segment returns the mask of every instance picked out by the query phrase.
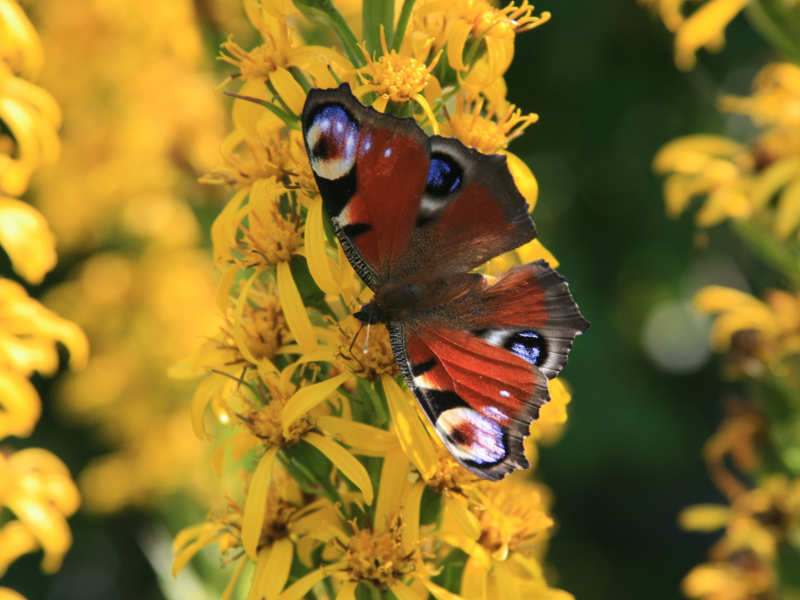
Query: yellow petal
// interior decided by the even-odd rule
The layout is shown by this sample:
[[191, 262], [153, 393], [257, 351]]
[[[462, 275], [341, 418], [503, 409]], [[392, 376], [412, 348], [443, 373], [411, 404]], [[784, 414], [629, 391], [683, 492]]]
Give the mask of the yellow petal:
[[317, 351], [317, 343], [309, 317], [291, 273], [289, 263], [282, 261], [277, 264], [277, 278], [280, 301], [288, 326], [304, 353], [311, 353]]
[[33, 533], [25, 524], [18, 520], [11, 520], [4, 525], [0, 530], [0, 578], [4, 575], [9, 565], [18, 559], [22, 555], [35, 552], [41, 548]]
[[291, 74], [291, 73], [282, 67], [277, 67], [275, 71], [270, 74], [270, 81], [274, 85], [275, 89], [291, 112], [298, 116], [302, 113], [306, 98], [306, 94]]
[[[4, 587], [0, 587], [0, 600], [26, 600], [22, 595], [13, 590]], [[0, 4], [2, 4], [2, 0], [0, 0]]]
[[447, 42], [447, 55], [450, 66], [457, 71], [466, 70], [467, 66], [463, 62], [463, 54], [466, 41], [472, 28], [470, 23], [465, 20], [458, 20], [452, 27]]
[[253, 364], [257, 364], [258, 361], [248, 347], [244, 339], [243, 329], [241, 324], [245, 306], [247, 303], [249, 292], [255, 281], [261, 273], [256, 268], [242, 287], [235, 306], [233, 328], [233, 336], [240, 352], [246, 360]]
[[358, 584], [357, 582], [349, 581], [343, 584], [336, 597], [336, 600], [356, 600], [355, 592]]
[[397, 449], [387, 454], [384, 461], [379, 484], [379, 494], [374, 519], [375, 526], [379, 529], [385, 528], [388, 524], [390, 516], [394, 511], [400, 508], [403, 492], [408, 481], [408, 475], [410, 463], [402, 448], [397, 444]]
[[245, 551], [252, 560], [257, 560], [257, 547], [262, 531], [265, 514], [269, 485], [271, 480], [272, 468], [279, 448], [276, 446], [268, 449], [261, 458], [250, 483], [249, 491], [246, 499], [242, 524], [242, 541]]
[[18, 200], [0, 195], [0, 244], [6, 251], [16, 272], [30, 283], [39, 285], [47, 272], [55, 266], [57, 259], [55, 248], [55, 238], [43, 216], [31, 206]]
[[0, 440], [10, 435], [21, 437], [26, 437], [30, 435], [41, 414], [41, 402], [35, 388], [27, 379], [16, 373], [4, 368], [0, 368], [0, 420]]
[[333, 378], [301, 388], [288, 400], [281, 413], [281, 421], [283, 425], [284, 435], [288, 437], [290, 426], [298, 419], [318, 404], [329, 397], [337, 388], [351, 378], [354, 374], [347, 372], [339, 375]]
[[274, 543], [272, 549], [266, 568], [267, 578], [260, 586], [261, 592], [260, 600], [276, 600], [279, 596], [285, 586], [288, 579], [294, 553], [294, 546], [291, 540], [287, 538], [283, 538]]
[[327, 294], [338, 296], [342, 291], [334, 276], [331, 269], [331, 261], [328, 255], [324, 233], [323, 218], [323, 207], [321, 195], [317, 195], [311, 204], [306, 222], [306, 227], [304, 239], [309, 270], [317, 285]]
[[239, 271], [239, 266], [231, 263], [225, 271], [218, 284], [216, 292], [216, 304], [218, 309], [223, 315], [227, 313], [230, 291], [236, 276]]
[[507, 163], [512, 176], [520, 192], [529, 204], [529, 212], [534, 209], [537, 201], [539, 188], [538, 183], [529, 167], [520, 159], [515, 155], [509, 152], [504, 152], [507, 158]]
[[272, 552], [272, 547], [264, 547], [258, 553], [258, 558], [256, 562], [256, 568], [253, 577], [248, 595], [246, 600], [260, 600], [261, 594], [262, 596], [261, 590], [265, 577], [268, 577], [267, 565]]
[[756, 308], [766, 308], [765, 304], [756, 298], [749, 294], [736, 289], [713, 285], [702, 288], [693, 298], [693, 305], [699, 311], [705, 313], [715, 313], [725, 311], [738, 306], [748, 306]]
[[679, 525], [682, 529], [690, 531], [713, 532], [726, 526], [731, 518], [731, 511], [730, 506], [714, 504], [702, 504], [688, 507], [684, 509], [679, 513], [678, 520]]
[[463, 572], [460, 591], [460, 595], [466, 600], [487, 600], [487, 595], [489, 562], [470, 555]]
[[351, 447], [351, 453], [368, 456], [385, 456], [394, 449], [399, 448], [399, 442], [396, 435], [390, 432], [382, 430], [372, 426], [332, 416], [317, 417], [316, 424], [317, 428]]
[[474, 514], [468, 510], [466, 503], [459, 498], [445, 495], [445, 504], [446, 508], [455, 521], [459, 524], [470, 539], [475, 540], [479, 538], [481, 530], [480, 524]]
[[[235, 127], [243, 133], [246, 139], [252, 143], [256, 144], [260, 143], [260, 137], [257, 126], [258, 120], [267, 109], [265, 107], [251, 101], [235, 99], [233, 103], [232, 114], [232, 119]], [[245, 83], [239, 91], [239, 95], [247, 96], [264, 100], [268, 98], [267, 93], [267, 89], [263, 81], [253, 80]]]
[[285, 591], [280, 595], [279, 600], [300, 600], [318, 583], [324, 579], [327, 575], [323, 569], [319, 568], [306, 575], [293, 584]]
[[550, 251], [545, 248], [537, 238], [517, 249], [516, 252], [522, 264], [526, 264], [543, 258], [552, 268], [557, 268], [560, 263]]
[[441, 587], [426, 579], [421, 578], [416, 581], [420, 581], [428, 590], [435, 599], [436, 600], [462, 600], [459, 596]]
[[675, 62], [679, 69], [688, 70], [693, 68], [696, 62], [695, 53], [702, 47], [713, 43], [722, 36], [722, 32], [728, 24], [747, 4], [749, 0], [711, 0], [704, 4], [691, 15], [678, 30], [675, 37]]
[[230, 600], [235, 588], [236, 584], [243, 569], [248, 564], [248, 560], [239, 560], [237, 565], [225, 589], [220, 597], [220, 600]]
[[398, 600], [423, 600], [407, 586], [399, 580], [395, 580], [393, 584], [390, 589]]
[[71, 532], [64, 516], [50, 505], [33, 500], [23, 493], [10, 494], [6, 501], [7, 506], [33, 532], [43, 549], [45, 554], [42, 563], [42, 570], [48, 573], [53, 573], [60, 568], [64, 555], [72, 544]]
[[400, 389], [395, 381], [387, 375], [383, 375], [381, 378], [391, 414], [393, 426], [402, 447], [411, 461], [426, 481], [434, 475], [438, 466], [438, 458], [425, 428], [419, 420], [412, 403], [417, 401], [409, 398]]
[[171, 571], [174, 578], [183, 569], [196, 554], [208, 545], [216, 542], [223, 538], [225, 534], [219, 534], [205, 538], [201, 541], [199, 540], [188, 545], [175, 554]]
[[659, 174], [665, 174], [672, 171], [683, 173], [697, 173], [707, 165], [710, 157], [718, 157], [729, 158], [740, 154], [744, 154], [748, 151], [743, 145], [722, 136], [702, 134], [680, 137], [668, 143], [659, 150], [653, 161], [653, 170]]
[[754, 182], [751, 192], [752, 203], [755, 211], [763, 208], [775, 194], [776, 192], [793, 179], [800, 176], [800, 157], [793, 156], [776, 161], [759, 173]]
[[423, 482], [419, 481], [411, 488], [406, 498], [402, 511], [403, 522], [405, 527], [402, 540], [404, 551], [409, 553], [413, 551], [418, 547], [418, 543], [420, 539], [419, 531], [420, 525], [420, 506], [422, 495], [426, 487]]
[[495, 561], [491, 575], [498, 598], [505, 600], [522, 600], [522, 596], [519, 588], [511, 571], [505, 562]]
[[339, 470], [343, 474], [362, 491], [366, 503], [371, 505], [374, 497], [372, 483], [366, 470], [360, 462], [349, 452], [337, 443], [315, 432], [310, 432], [303, 438], [330, 459]]
[[22, 9], [14, 0], [0, 0], [0, 49], [6, 62], [13, 56], [12, 67], [28, 79], [36, 79], [44, 64], [44, 53], [41, 41], [38, 34]]
[[774, 220], [774, 231], [777, 238], [781, 240], [785, 240], [797, 229], [800, 224], [800, 177], [797, 177], [784, 189], [779, 198]]
[[193, 397], [190, 414], [193, 430], [198, 439], [212, 440], [212, 437], [205, 433], [204, 424], [204, 419], [206, 407], [213, 397], [226, 383], [224, 376], [218, 375], [211, 375], [200, 383]]

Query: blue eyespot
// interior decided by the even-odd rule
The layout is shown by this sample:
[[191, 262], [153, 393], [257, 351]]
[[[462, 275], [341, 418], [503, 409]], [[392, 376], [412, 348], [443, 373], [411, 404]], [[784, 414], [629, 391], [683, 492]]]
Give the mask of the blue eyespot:
[[317, 175], [326, 179], [334, 181], [347, 175], [351, 170], [355, 162], [357, 149], [359, 144], [359, 132], [357, 123], [350, 113], [341, 105], [334, 104], [323, 107], [313, 118], [312, 124], [306, 134], [306, 140], [309, 150], [309, 156], [312, 168]]
[[454, 160], [451, 156], [441, 153], [436, 153], [432, 155], [426, 189], [427, 193], [437, 196], [446, 196], [453, 193], [461, 183], [463, 175], [462, 169]]
[[504, 347], [536, 366], [540, 366], [546, 361], [547, 355], [547, 349], [545, 339], [535, 332], [517, 332], [505, 341]]

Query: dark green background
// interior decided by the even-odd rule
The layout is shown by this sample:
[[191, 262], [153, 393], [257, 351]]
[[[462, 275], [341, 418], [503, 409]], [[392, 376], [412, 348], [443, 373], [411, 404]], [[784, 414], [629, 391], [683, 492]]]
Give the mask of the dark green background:
[[[681, 532], [675, 523], [678, 511], [691, 503], [723, 501], [706, 477], [699, 450], [722, 418], [721, 399], [725, 391], [714, 360], [694, 374], [675, 376], [660, 371], [646, 356], [640, 343], [645, 315], [659, 301], [683, 297], [685, 275], [690, 265], [711, 255], [728, 254], [759, 286], [771, 282], [722, 225], [711, 232], [709, 247], [696, 247], [694, 228], [688, 215], [675, 222], [665, 218], [659, 181], [651, 174], [650, 162], [661, 144], [688, 133], [722, 131], [726, 121], [715, 110], [714, 101], [722, 91], [746, 94], [754, 71], [773, 57], [741, 15], [728, 27], [728, 45], [721, 55], [700, 54], [700, 66], [689, 74], [677, 71], [672, 60], [672, 37], [658, 20], [631, 0], [553, 0], [536, 8], [553, 12], [552, 22], [518, 37], [515, 61], [507, 74], [510, 101], [542, 117], [510, 149], [529, 163], [540, 182], [540, 199], [534, 215], [542, 242], [559, 258], [575, 298], [593, 327], [577, 341], [564, 375], [574, 388], [567, 433], [559, 444], [542, 450], [538, 476], [554, 489], [558, 527], [548, 556], [559, 585], [581, 600], [655, 600], [680, 597], [679, 582], [692, 566], [700, 562], [716, 536]], [[38, 572], [39, 555], [20, 558], [0, 583], [22, 592], [30, 600], [161, 599], [155, 576], [141, 551], [138, 540], [154, 531], [152, 517], [130, 510], [110, 519], [79, 514], [70, 520], [76, 540], [61, 571], [50, 578]], [[36, 379], [45, 400], [45, 415], [30, 440], [14, 440], [14, 447], [41, 446], [56, 452], [76, 474], [94, 456], [105, 452], [89, 432], [53, 422], [47, 397], [51, 382]], [[63, 261], [33, 293], [37, 295], [65, 277], [79, 257]], [[210, 54], [221, 36], [208, 25]]]

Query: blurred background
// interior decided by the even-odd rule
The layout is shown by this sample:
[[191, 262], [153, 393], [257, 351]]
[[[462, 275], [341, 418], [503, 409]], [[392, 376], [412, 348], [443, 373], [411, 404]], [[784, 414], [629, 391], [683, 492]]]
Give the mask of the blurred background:
[[[724, 53], [699, 52], [699, 65], [689, 73], [678, 72], [673, 61], [673, 37], [656, 17], [632, 0], [561, 0], [536, 6], [554, 13], [551, 23], [516, 38], [516, 59], [506, 76], [510, 101], [541, 116], [510, 149], [528, 163], [540, 183], [540, 197], [534, 215], [541, 241], [557, 257], [591, 329], [577, 341], [564, 376], [575, 390], [566, 434], [558, 444], [542, 450], [538, 476], [554, 490], [557, 528], [548, 557], [553, 582], [582, 600], [678, 598], [681, 578], [704, 557], [717, 536], [679, 531], [675, 517], [685, 505], [724, 500], [708, 480], [700, 448], [720, 423], [728, 393], [707, 344], [709, 322], [690, 311], [690, 298], [702, 285], [719, 284], [757, 292], [776, 283], [723, 225], [698, 233], [688, 214], [676, 221], [666, 218], [660, 182], [651, 172], [652, 157], [667, 140], [695, 132], [741, 132], [748, 119], [721, 116], [714, 104], [720, 93], [748, 94], [753, 75], [774, 56], [740, 15], [728, 26]], [[29, 197], [50, 222], [59, 240], [59, 265], [29, 293], [85, 329], [92, 344], [93, 361], [85, 372], [33, 379], [44, 401], [44, 415], [31, 438], [14, 440], [14, 447], [46, 447], [64, 460], [81, 487], [85, 507], [69, 520], [75, 540], [62, 569], [52, 577], [40, 574], [39, 555], [27, 555], [14, 562], [2, 582], [32, 600], [207, 598], [201, 581], [215, 572], [173, 581], [168, 571], [171, 534], [204, 517], [210, 475], [204, 449], [192, 434], [186, 410], [194, 385], [168, 380], [166, 372], [218, 326], [213, 315], [215, 276], [208, 253], [210, 224], [228, 194], [223, 187], [198, 184], [197, 178], [210, 170], [228, 124], [229, 104], [210, 92], [232, 70], [214, 58], [228, 33], [245, 49], [255, 42], [237, 1], [205, 0], [150, 3], [45, 0], [24, 5], [43, 40], [48, 63], [39, 84], [54, 94], [65, 114], [62, 161], [42, 173]], [[21, 282], [3, 256], [1, 274]]]

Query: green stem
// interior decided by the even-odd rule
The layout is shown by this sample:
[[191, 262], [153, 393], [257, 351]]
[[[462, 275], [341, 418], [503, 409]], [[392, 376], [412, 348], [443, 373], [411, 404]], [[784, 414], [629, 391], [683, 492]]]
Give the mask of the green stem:
[[283, 110], [272, 103], [265, 100], [253, 97], [236, 94], [231, 92], [225, 91], [224, 94], [235, 98], [252, 102], [260, 105], [271, 111], [277, 116], [288, 126], [293, 129], [297, 130], [301, 130], [299, 118], [291, 113]]
[[777, 50], [796, 63], [800, 64], [800, 8], [791, 8], [785, 0], [755, 0], [747, 5], [746, 14], [753, 28], [769, 43]]
[[364, 0], [362, 10], [363, 34], [366, 44], [367, 50], [371, 56], [375, 51], [382, 55], [381, 34], [381, 26], [383, 26], [385, 34], [387, 40], [392, 40], [394, 33], [394, 0]]
[[790, 280], [794, 287], [800, 287], [800, 257], [797, 253], [792, 251], [788, 244], [778, 241], [757, 224], [751, 221], [741, 220], [730, 220], [737, 235], [744, 240], [757, 255], [765, 262], [779, 271]]
[[356, 68], [364, 65], [364, 58], [358, 45], [358, 41], [351, 27], [330, 0], [292, 0], [296, 7], [313, 20], [320, 19], [328, 23], [333, 27], [341, 41], [345, 53]]
[[392, 49], [399, 52], [402, 45], [409, 20], [416, 0], [405, 0], [399, 18], [395, 34], [392, 43]]

